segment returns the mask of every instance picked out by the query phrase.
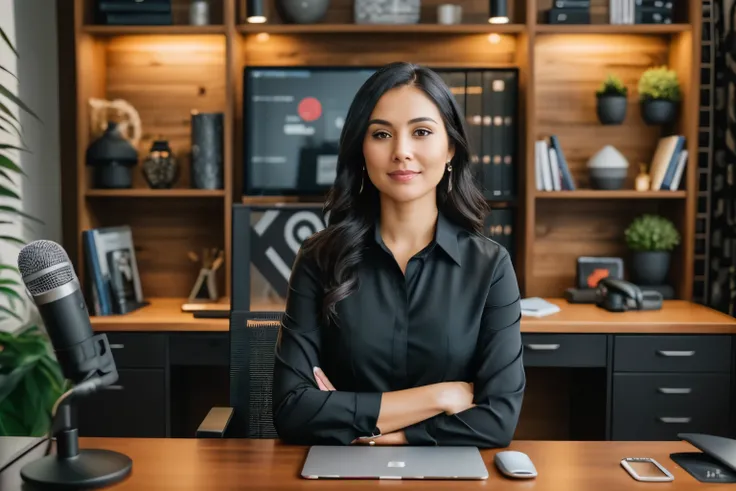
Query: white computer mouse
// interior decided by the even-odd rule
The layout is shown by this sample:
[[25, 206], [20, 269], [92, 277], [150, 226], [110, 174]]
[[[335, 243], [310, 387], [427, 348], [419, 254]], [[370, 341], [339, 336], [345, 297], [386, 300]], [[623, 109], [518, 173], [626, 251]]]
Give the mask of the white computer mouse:
[[508, 450], [495, 453], [494, 461], [497, 467], [502, 474], [508, 477], [515, 478], [533, 478], [537, 476], [537, 471], [532, 461], [525, 453], [517, 451]]

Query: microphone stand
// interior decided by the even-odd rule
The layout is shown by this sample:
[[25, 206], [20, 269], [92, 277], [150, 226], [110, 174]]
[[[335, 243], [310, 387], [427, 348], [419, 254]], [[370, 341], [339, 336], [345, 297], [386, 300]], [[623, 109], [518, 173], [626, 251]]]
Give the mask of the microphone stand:
[[108, 373], [93, 376], [76, 385], [57, 400], [53, 411], [50, 432], [56, 439], [56, 453], [50, 454], [52, 437], [49, 437], [49, 447], [45, 456], [24, 466], [21, 470], [21, 476], [24, 481], [45, 489], [75, 489], [104, 487], [121, 481], [129, 475], [132, 469], [132, 460], [127, 456], [118, 452], [102, 449], [79, 449], [78, 430], [76, 423], [76, 413], [75, 398], [92, 393], [115, 382], [118, 376], [105, 334], [93, 336], [94, 342], [98, 341], [107, 346], [107, 351], [101, 355], [100, 364], [104, 366]]

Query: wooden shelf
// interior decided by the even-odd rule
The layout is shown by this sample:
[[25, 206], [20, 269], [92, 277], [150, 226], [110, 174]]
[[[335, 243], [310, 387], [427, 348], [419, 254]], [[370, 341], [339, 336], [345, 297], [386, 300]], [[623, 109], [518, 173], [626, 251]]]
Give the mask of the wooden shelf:
[[226, 34], [226, 27], [222, 25], [194, 26], [190, 25], [168, 25], [136, 26], [85, 25], [82, 29], [83, 33], [105, 36], [132, 35], [191, 35], [214, 34]]
[[633, 199], [684, 199], [687, 195], [686, 191], [647, 191], [625, 190], [596, 190], [582, 189], [573, 191], [537, 191], [535, 195], [537, 199]]
[[225, 191], [221, 189], [217, 190], [193, 189], [91, 189], [86, 192], [86, 197], [115, 198], [221, 198], [225, 196]]
[[640, 24], [626, 25], [604, 24], [581, 24], [577, 25], [567, 24], [538, 24], [535, 29], [536, 33], [577, 34], [652, 34], [652, 35], [677, 33], [690, 31], [692, 27], [688, 24]]
[[238, 26], [238, 31], [245, 34], [259, 33], [290, 34], [306, 34], [310, 33], [319, 34], [354, 33], [395, 33], [418, 34], [422, 33], [433, 34], [455, 34], [492, 33], [505, 34], [521, 33], [526, 30], [526, 26], [522, 24], [462, 24], [458, 25], [424, 24], [353, 24], [348, 23], [344, 24], [244, 24]]

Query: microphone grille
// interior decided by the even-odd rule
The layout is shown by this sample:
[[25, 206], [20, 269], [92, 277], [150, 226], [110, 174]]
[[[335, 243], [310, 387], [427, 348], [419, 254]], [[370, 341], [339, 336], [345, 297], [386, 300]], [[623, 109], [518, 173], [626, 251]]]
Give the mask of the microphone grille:
[[[58, 244], [49, 240], [37, 240], [26, 245], [20, 252], [18, 258], [18, 268], [29, 292], [34, 296], [40, 295], [72, 281], [76, 278], [66, 251]], [[26, 278], [52, 267], [57, 267], [30, 280]]]

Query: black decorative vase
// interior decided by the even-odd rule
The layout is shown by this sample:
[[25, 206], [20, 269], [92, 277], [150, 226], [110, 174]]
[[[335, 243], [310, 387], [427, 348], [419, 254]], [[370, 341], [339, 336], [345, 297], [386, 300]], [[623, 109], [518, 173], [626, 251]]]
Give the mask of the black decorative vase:
[[132, 187], [132, 167], [138, 163], [138, 153], [134, 146], [119, 132], [117, 123], [111, 121], [103, 134], [89, 145], [86, 151], [86, 165], [93, 167], [93, 187], [100, 189], [123, 189]]
[[675, 102], [667, 100], [645, 100], [640, 103], [641, 115], [646, 124], [651, 125], [658, 125], [667, 124], [673, 121], [676, 115], [677, 110], [677, 106]]
[[275, 5], [280, 18], [286, 23], [293, 24], [310, 24], [319, 23], [324, 17], [330, 4], [330, 0], [276, 0]]
[[635, 284], [645, 286], [662, 285], [666, 284], [666, 282], [670, 266], [671, 253], [668, 251], [635, 251], [632, 255], [631, 273]]
[[622, 123], [626, 117], [628, 101], [626, 96], [618, 95], [602, 95], [597, 97], [597, 116], [601, 124], [606, 125], [618, 125]]
[[149, 153], [142, 165], [142, 170], [144, 177], [151, 188], [156, 189], [166, 189], [171, 188], [178, 178], [179, 174], [178, 164], [167, 140], [155, 140], [152, 145]]
[[192, 155], [191, 170], [191, 179], [192, 187], [198, 189], [223, 189], [223, 113], [197, 113], [192, 115], [191, 120]]

